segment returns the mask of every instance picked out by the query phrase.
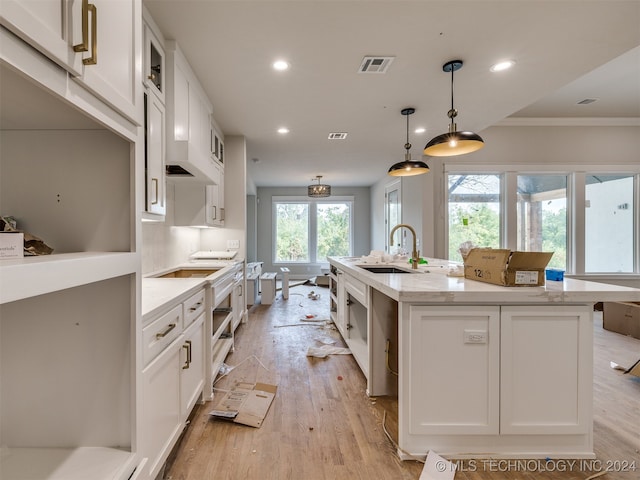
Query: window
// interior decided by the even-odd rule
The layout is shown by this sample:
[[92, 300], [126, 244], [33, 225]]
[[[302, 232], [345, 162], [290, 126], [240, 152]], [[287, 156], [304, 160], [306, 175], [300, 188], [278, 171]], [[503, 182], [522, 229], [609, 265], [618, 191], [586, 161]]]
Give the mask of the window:
[[275, 246], [274, 263], [327, 263], [326, 256], [350, 256], [352, 252], [352, 198], [333, 197], [326, 200], [311, 200], [306, 197], [290, 198], [274, 197], [273, 201]]
[[527, 172], [516, 165], [486, 165], [469, 172], [465, 164], [447, 164], [445, 168], [444, 186], [448, 187], [445, 221], [439, 223], [446, 231], [448, 259], [462, 261], [457, 249], [461, 243], [468, 240], [481, 247], [504, 248], [523, 251], [554, 251], [549, 267], [565, 269], [569, 274], [579, 275], [590, 274], [640, 273], [640, 174], [637, 167], [608, 165], [607, 170], [575, 171], [561, 165], [527, 166]]
[[634, 178], [630, 175], [587, 175], [585, 181], [585, 272], [633, 272], [634, 246]]
[[517, 180], [517, 250], [524, 251], [538, 251], [555, 252], [548, 265], [549, 267], [565, 269], [567, 256], [567, 175], [518, 175]]
[[458, 249], [461, 243], [469, 241], [478, 246], [500, 248], [500, 205], [501, 177], [497, 175], [487, 175], [466, 174], [462, 175], [448, 175], [448, 230], [449, 260], [463, 261]]

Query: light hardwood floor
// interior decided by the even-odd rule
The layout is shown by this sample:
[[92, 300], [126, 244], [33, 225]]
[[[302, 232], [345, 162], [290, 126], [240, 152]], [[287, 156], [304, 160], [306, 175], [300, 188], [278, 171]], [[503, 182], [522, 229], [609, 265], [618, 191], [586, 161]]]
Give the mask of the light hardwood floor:
[[[424, 465], [416, 461], [401, 461], [383, 429], [382, 420], [387, 411], [386, 427], [392, 436], [397, 435], [397, 400], [393, 398], [368, 398], [365, 393], [365, 380], [351, 355], [334, 355], [321, 359], [306, 356], [307, 349], [320, 341], [335, 340], [338, 346], [344, 345], [337, 331], [301, 321], [307, 315], [316, 315], [315, 319], [328, 319], [328, 288], [304, 285], [291, 288], [289, 300], [276, 299], [272, 306], [257, 305], [250, 310], [249, 321], [238, 328], [234, 352], [228, 356], [226, 363], [235, 367], [229, 375], [215, 384], [220, 390], [213, 401], [196, 407], [188, 428], [168, 461], [165, 476], [166, 480], [249, 480], [418, 479]], [[640, 478], [640, 378], [621, 374], [608, 366], [611, 359], [622, 365], [629, 365], [640, 358], [640, 341], [604, 330], [599, 312], [595, 320], [594, 413], [595, 450], [598, 462], [518, 463], [471, 461], [461, 462], [455, 480], [584, 480], [609, 466], [611, 471], [600, 478], [608, 480], [636, 480]], [[209, 418], [208, 413], [227, 389], [236, 381], [264, 382], [279, 385], [276, 396], [261, 428], [253, 428]], [[621, 472], [622, 466], [634, 463], [637, 470]], [[311, 290], [321, 295], [318, 300], [308, 299]]]

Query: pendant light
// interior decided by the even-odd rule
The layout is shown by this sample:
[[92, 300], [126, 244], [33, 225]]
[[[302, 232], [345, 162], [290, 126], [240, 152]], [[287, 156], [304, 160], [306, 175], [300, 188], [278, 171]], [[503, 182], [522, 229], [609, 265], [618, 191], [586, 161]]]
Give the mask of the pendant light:
[[454, 120], [458, 113], [454, 106], [454, 96], [453, 92], [454, 80], [454, 71], [459, 70], [464, 63], [460, 60], [452, 60], [443, 65], [443, 72], [451, 72], [451, 108], [447, 114], [450, 119], [449, 132], [434, 137], [425, 147], [424, 154], [431, 156], [455, 156], [473, 152], [480, 149], [484, 146], [484, 142], [482, 138], [475, 133], [467, 131], [457, 131], [457, 126]]
[[410, 150], [412, 146], [409, 142], [409, 116], [415, 112], [415, 108], [406, 108], [401, 110], [401, 114], [406, 116], [407, 120], [406, 141], [404, 148], [406, 149], [405, 160], [397, 163], [391, 166], [388, 171], [388, 174], [392, 176], [410, 176], [422, 174], [428, 172], [429, 168], [427, 164], [421, 161], [412, 161]]
[[329, 197], [331, 194], [331, 185], [322, 184], [320, 183], [322, 175], [316, 176], [317, 184], [313, 184], [308, 186], [308, 196], [312, 198], [320, 198]]

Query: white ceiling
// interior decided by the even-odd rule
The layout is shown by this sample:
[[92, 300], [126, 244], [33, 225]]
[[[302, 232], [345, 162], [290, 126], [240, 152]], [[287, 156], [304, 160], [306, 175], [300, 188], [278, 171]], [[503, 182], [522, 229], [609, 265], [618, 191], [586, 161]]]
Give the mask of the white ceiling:
[[[442, 65], [451, 59], [463, 59], [464, 67], [455, 73], [455, 106], [459, 111], [458, 128], [482, 134], [482, 130], [493, 125], [640, 125], [640, 1], [478, 0], [368, 1], [292, 0], [286, 1], [142, 0], [167, 39], [177, 39], [214, 106], [214, 116], [225, 135], [244, 135], [247, 140], [248, 174], [257, 186], [306, 186], [318, 174], [332, 186], [369, 186], [384, 178], [390, 165], [403, 159], [407, 119], [399, 113], [405, 107], [417, 108], [410, 118], [412, 153], [418, 159], [427, 140], [447, 130], [451, 75], [442, 72]], [[358, 74], [357, 69], [365, 55], [396, 57], [386, 74]], [[491, 74], [489, 67], [496, 61], [507, 58], [517, 60], [511, 71]], [[27, 102], [3, 96], [2, 112], [24, 110]], [[270, 64], [281, 57], [292, 63], [289, 72], [275, 72]], [[346, 140], [327, 140], [329, 132], [349, 132]], [[275, 131], [283, 125], [291, 131], [285, 137]], [[585, 98], [598, 99], [589, 105], [576, 105]], [[412, 133], [417, 126], [428, 129], [424, 134]], [[5, 87], [12, 77], [5, 74], [2, 79]]]
[[[430, 138], [447, 130], [450, 101], [450, 75], [442, 72], [442, 65], [451, 59], [463, 59], [464, 67], [455, 74], [455, 106], [459, 110], [458, 128], [479, 133], [513, 115], [534, 124], [542, 118], [607, 117], [607, 122], [640, 125], [640, 1], [523, 1], [442, 1], [237, 1], [143, 0], [167, 39], [177, 40], [213, 103], [215, 118], [225, 135], [244, 135], [247, 139], [248, 173], [257, 186], [304, 186], [316, 175], [324, 175], [323, 181], [335, 186], [369, 186], [384, 177], [390, 165], [403, 159], [407, 120], [399, 112], [408, 105], [417, 109], [410, 119], [411, 131], [422, 125], [427, 133], [409, 135], [415, 159]], [[365, 55], [396, 56], [386, 74], [358, 74], [357, 69]], [[511, 71], [491, 74], [489, 66], [505, 58], [517, 60]], [[289, 72], [275, 72], [269, 65], [281, 57], [292, 63]], [[329, 132], [349, 132], [346, 141], [327, 140]], [[586, 97], [599, 99], [589, 105], [575, 105]], [[291, 131], [286, 137], [275, 132], [283, 125]], [[612, 60], [611, 68], [596, 70]]]

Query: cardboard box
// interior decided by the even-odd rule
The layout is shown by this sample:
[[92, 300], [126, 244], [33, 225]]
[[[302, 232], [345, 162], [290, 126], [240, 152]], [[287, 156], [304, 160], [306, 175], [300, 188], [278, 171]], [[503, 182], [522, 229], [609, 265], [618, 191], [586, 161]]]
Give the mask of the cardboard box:
[[554, 252], [513, 252], [507, 249], [473, 248], [464, 260], [464, 270], [465, 278], [503, 286], [540, 286], [545, 284], [545, 269]]
[[0, 258], [5, 259], [20, 258], [24, 257], [24, 234], [16, 232], [0, 232]]
[[603, 302], [603, 328], [607, 330], [625, 335], [629, 335], [640, 340], [640, 302]]
[[215, 409], [209, 413], [211, 416], [233, 421], [233, 422], [257, 428], [261, 426], [263, 421], [274, 398], [277, 390], [277, 386], [260, 383], [253, 384], [245, 382], [239, 382], [225, 395]]

